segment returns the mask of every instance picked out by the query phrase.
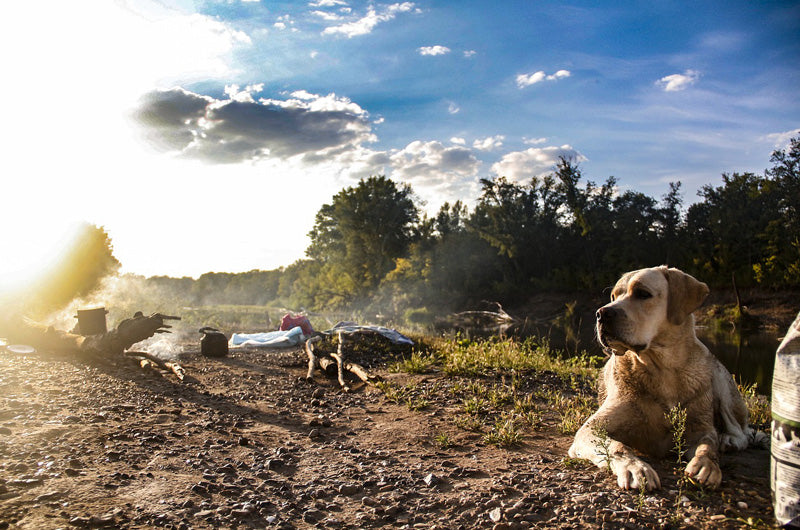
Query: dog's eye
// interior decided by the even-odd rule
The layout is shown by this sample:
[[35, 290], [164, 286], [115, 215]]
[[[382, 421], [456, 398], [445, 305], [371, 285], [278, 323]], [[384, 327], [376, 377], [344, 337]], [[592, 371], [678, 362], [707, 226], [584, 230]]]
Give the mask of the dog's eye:
[[643, 289], [635, 289], [633, 292], [633, 296], [638, 299], [645, 300], [643, 299], [648, 299], [652, 297], [651, 293]]

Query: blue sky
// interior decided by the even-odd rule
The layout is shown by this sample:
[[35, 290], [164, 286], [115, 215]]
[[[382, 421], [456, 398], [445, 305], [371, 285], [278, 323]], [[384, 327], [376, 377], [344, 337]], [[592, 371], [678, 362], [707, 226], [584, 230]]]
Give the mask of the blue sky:
[[[9, 279], [25, 274], [50, 257], [74, 224], [83, 221], [105, 226], [125, 271], [145, 274], [196, 275], [206, 272], [276, 268], [302, 258], [316, 211], [336, 193], [367, 175], [384, 174], [411, 186], [432, 212], [444, 201], [476, 199], [480, 179], [501, 175], [519, 182], [550, 172], [559, 155], [576, 157], [586, 177], [597, 182], [614, 175], [620, 185], [660, 198], [671, 181], [682, 181], [685, 203], [692, 203], [700, 186], [721, 183], [721, 172], [765, 170], [772, 152], [800, 133], [800, 5], [796, 2], [618, 2], [450, 1], [370, 2], [352, 0], [260, 1], [89, 0], [14, 5], [1, 24], [3, 49], [11, 50], [3, 95], [6, 100], [10, 175], [4, 195], [14, 198], [0, 213], [7, 248], [13, 249], [4, 274]], [[209, 255], [203, 247], [212, 238], [226, 250]]]

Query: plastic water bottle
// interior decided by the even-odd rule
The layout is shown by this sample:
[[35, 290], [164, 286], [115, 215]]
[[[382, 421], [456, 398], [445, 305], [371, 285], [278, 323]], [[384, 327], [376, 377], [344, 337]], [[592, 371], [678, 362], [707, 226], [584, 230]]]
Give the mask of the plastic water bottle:
[[776, 355], [772, 389], [771, 464], [771, 490], [775, 515], [779, 523], [787, 527], [800, 528], [800, 315], [799, 313], [778, 349]]

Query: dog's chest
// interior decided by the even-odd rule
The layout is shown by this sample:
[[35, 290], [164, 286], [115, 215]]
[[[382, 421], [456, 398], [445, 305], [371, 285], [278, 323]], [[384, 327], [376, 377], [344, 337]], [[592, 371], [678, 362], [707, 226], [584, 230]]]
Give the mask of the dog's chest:
[[628, 395], [636, 401], [647, 402], [657, 405], [666, 412], [678, 405], [685, 407], [694, 400], [698, 392], [698, 386], [691, 376], [692, 371], [662, 369], [653, 364], [648, 365], [626, 357], [618, 359], [613, 368], [614, 376], [614, 383], [619, 389], [621, 393]]

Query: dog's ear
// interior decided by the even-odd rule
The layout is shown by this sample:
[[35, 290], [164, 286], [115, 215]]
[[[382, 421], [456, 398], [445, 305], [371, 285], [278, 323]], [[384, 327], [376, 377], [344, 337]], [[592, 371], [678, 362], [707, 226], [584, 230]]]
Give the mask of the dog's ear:
[[703, 303], [709, 292], [709, 287], [704, 283], [699, 281], [690, 275], [674, 268], [668, 268], [664, 267], [663, 271], [669, 284], [668, 295], [667, 318], [673, 324], [678, 325], [682, 324], [690, 314], [694, 312]]

